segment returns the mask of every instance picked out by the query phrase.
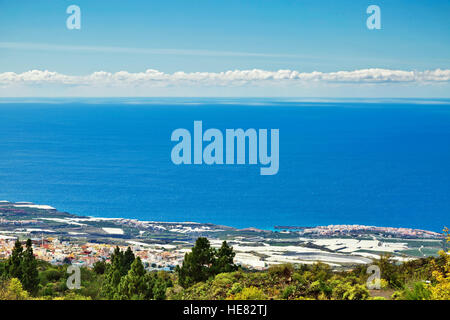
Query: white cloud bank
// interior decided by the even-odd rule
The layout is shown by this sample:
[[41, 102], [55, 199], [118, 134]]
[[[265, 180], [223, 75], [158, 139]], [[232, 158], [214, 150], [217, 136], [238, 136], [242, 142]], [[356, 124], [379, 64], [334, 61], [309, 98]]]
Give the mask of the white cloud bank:
[[113, 96], [316, 96], [349, 96], [399, 96], [449, 97], [450, 69], [440, 69], [421, 71], [409, 71], [373, 68], [350, 71], [324, 72], [301, 72], [293, 70], [268, 71], [259, 69], [247, 70], [236, 70], [220, 72], [183, 72], [165, 73], [157, 70], [149, 69], [144, 72], [135, 72], [121, 71], [113, 73], [101, 71], [82, 76], [69, 75], [45, 70], [33, 70], [21, 73], [8, 72], [0, 73], [0, 97], [48, 96], [100, 96], [104, 97]]
[[319, 82], [330, 83], [373, 84], [382, 83], [435, 83], [450, 82], [450, 69], [443, 70], [439, 69], [423, 71], [410, 71], [383, 69], [374, 69], [347, 71], [342, 71], [326, 73], [322, 72], [314, 72], [306, 73], [290, 70], [267, 71], [258, 69], [248, 70], [239, 70], [220, 72], [196, 72], [188, 73], [184, 72], [166, 73], [157, 70], [149, 69], [144, 72], [132, 73], [125, 71], [113, 73], [101, 71], [84, 76], [73, 76], [50, 71], [34, 70], [21, 73], [8, 72], [0, 73], [0, 85], [4, 86], [21, 84], [28, 85], [55, 84], [75, 86], [108, 86], [163, 85], [183, 85], [196, 84], [204, 86], [211, 86], [262, 85], [267, 82], [277, 82], [299, 84], [315, 83]]

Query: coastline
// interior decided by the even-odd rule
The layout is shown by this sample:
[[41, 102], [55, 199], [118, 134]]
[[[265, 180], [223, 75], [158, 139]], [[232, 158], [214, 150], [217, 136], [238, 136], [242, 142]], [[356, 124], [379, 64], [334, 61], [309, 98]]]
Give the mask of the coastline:
[[[211, 222], [181, 221], [168, 221], [146, 220], [141, 220], [136, 218], [114, 217], [85, 216], [69, 213], [75, 216], [86, 217], [92, 220], [105, 221], [133, 221], [143, 223], [187, 224], [198, 225], [212, 225], [220, 227], [232, 228], [236, 230], [262, 232], [271, 232], [302, 231], [308, 233], [313, 233], [317, 232], [318, 235], [333, 235], [333, 233], [350, 233], [353, 231], [369, 231], [391, 233], [406, 237], [421, 237], [440, 238], [442, 234], [434, 231], [416, 228], [400, 227], [389, 227], [355, 224], [320, 225], [312, 226], [300, 226], [278, 225], [274, 225], [273, 228], [262, 228], [252, 227], [238, 228], [234, 226], [227, 226], [218, 224]], [[27, 202], [23, 201], [19, 202], [11, 202], [7, 200], [0, 200], [0, 206], [11, 205], [16, 208], [26, 208], [53, 211], [57, 211], [57, 209], [49, 205], [35, 204], [31, 202]]]
[[28, 203], [15, 203], [0, 201], [0, 258], [8, 255], [16, 239], [31, 238], [36, 246], [36, 254], [42, 259], [58, 265], [70, 256], [75, 264], [91, 266], [100, 259], [107, 259], [116, 245], [124, 249], [130, 245], [133, 250], [142, 254], [142, 259], [152, 265], [157, 261], [163, 270], [172, 270], [179, 265], [198, 237], [207, 237], [213, 247], [219, 247], [224, 239], [232, 245], [236, 253], [236, 262], [247, 268], [261, 270], [280, 263], [311, 264], [319, 261], [327, 264], [336, 269], [347, 269], [359, 264], [368, 264], [388, 253], [395, 261], [407, 261], [426, 256], [435, 256], [443, 246], [443, 236], [437, 232], [405, 228], [390, 228], [356, 225], [344, 225], [320, 226], [298, 230], [283, 229], [274, 231], [251, 228], [240, 229], [211, 223], [150, 221], [122, 218], [108, 218], [81, 216], [59, 211], [51, 206]]

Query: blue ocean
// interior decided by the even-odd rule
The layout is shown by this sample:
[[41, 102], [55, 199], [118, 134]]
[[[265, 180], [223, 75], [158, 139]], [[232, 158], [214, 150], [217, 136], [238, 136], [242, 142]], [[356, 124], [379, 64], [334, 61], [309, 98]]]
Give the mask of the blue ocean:
[[[0, 102], [0, 200], [25, 201], [50, 205], [60, 210], [81, 215], [136, 218], [142, 220], [207, 222], [238, 227], [253, 227], [271, 229], [276, 225], [307, 226], [335, 224], [358, 224], [428, 229], [440, 232], [444, 226], [450, 226], [450, 100], [392, 100], [367, 101], [359, 100], [307, 101], [256, 99], [77, 99], [4, 100]], [[217, 128], [224, 132], [228, 128], [279, 129], [280, 162], [278, 175], [260, 176], [260, 165], [173, 165], [170, 155], [175, 142], [170, 141], [172, 130], [179, 128], [192, 129], [194, 120], [202, 120], [204, 129]]]

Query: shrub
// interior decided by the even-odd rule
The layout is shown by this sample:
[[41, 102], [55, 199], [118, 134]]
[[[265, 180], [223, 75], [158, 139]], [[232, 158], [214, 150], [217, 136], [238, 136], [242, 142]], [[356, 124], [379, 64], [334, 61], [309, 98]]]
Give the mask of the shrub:
[[295, 287], [291, 285], [290, 285], [286, 287], [285, 288], [281, 296], [282, 299], [289, 299], [290, 295], [291, 297], [295, 291]]
[[243, 287], [238, 281], [236, 284], [235, 282], [230, 290], [229, 289], [228, 295], [234, 295], [238, 293], [242, 292], [243, 288]]
[[54, 268], [50, 268], [47, 270], [42, 272], [43, 277], [46, 281], [53, 282], [59, 281], [61, 278], [61, 272], [58, 270]]
[[431, 291], [427, 288], [425, 284], [421, 282], [417, 282], [415, 283], [414, 283], [412, 288], [408, 288], [408, 287], [403, 290], [396, 292], [397, 293], [394, 297], [395, 299], [400, 300], [427, 300], [431, 298]]
[[52, 300], [91, 300], [91, 298], [80, 295], [73, 292], [70, 292], [66, 295], [61, 297], [57, 297]]
[[369, 297], [369, 293], [365, 285], [357, 284], [353, 286], [352, 285], [351, 289], [344, 293], [343, 298], [345, 300], [365, 300]]
[[0, 300], [26, 300], [30, 297], [29, 296], [28, 292], [24, 290], [21, 283], [19, 279], [15, 278], [12, 278], [12, 279], [0, 285]]
[[251, 286], [253, 287], [247, 287], [242, 289], [242, 291], [231, 297], [230, 296], [231, 300], [265, 300], [268, 298], [261, 289]]
[[290, 278], [293, 273], [294, 269], [293, 265], [291, 264], [277, 264], [279, 265], [274, 265], [269, 268], [268, 271], [269, 275], [273, 276], [271, 277], [275, 277], [279, 278], [282, 277], [288, 279], [286, 278]]

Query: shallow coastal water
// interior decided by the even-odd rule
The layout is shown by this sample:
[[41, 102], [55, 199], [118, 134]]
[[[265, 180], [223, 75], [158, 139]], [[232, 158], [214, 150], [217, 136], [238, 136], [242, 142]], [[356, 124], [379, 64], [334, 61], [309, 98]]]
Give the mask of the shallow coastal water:
[[[357, 102], [289, 102], [238, 100], [191, 100], [186, 103], [176, 100], [147, 101], [139, 100], [97, 100], [58, 100], [29, 102], [7, 101], [0, 104], [0, 200], [27, 201], [48, 205], [77, 214], [110, 217], [125, 217], [146, 220], [209, 222], [239, 227], [271, 228], [275, 225], [305, 226], [335, 224], [359, 224], [418, 228], [440, 231], [444, 225], [450, 226], [450, 105], [448, 101], [415, 103], [404, 101], [371, 103]], [[260, 165], [176, 166], [171, 162], [170, 153], [175, 143], [170, 141], [171, 132], [178, 127], [192, 130], [194, 120], [202, 120], [204, 128], [217, 128], [223, 131], [228, 128], [280, 128], [280, 169], [276, 176], [263, 176], [259, 174]]]

